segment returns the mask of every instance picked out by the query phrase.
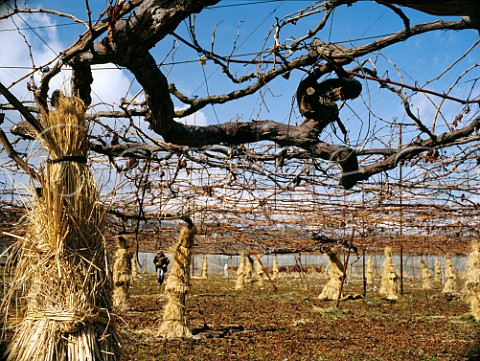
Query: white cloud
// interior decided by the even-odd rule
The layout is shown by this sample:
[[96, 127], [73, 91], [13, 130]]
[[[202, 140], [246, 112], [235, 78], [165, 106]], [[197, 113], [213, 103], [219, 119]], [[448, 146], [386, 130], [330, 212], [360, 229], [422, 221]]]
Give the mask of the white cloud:
[[[0, 23], [0, 41], [3, 48], [9, 50], [0, 52], [0, 66], [7, 68], [2, 71], [0, 76], [0, 80], [9, 84], [29, 73], [32, 69], [23, 69], [25, 68], [38, 67], [52, 60], [63, 47], [57, 33], [54, 27], [49, 27], [55, 23], [45, 14], [36, 14], [35, 16], [27, 14], [22, 14]], [[37, 30], [22, 30], [20, 34], [15, 27], [26, 29], [29, 25], [32, 28], [47, 27], [45, 31]], [[38, 82], [40, 74], [35, 74], [36, 81]], [[57, 84], [61, 83], [61, 79], [56, 80]], [[21, 83], [25, 84], [28, 78]], [[24, 93], [28, 92], [25, 87]]]
[[178, 121], [186, 125], [204, 126], [208, 125], [208, 123], [206, 115], [201, 111], [197, 111], [197, 112], [186, 117], [180, 118], [176, 121]]
[[124, 72], [124, 71], [114, 68], [114, 65], [110, 64], [103, 65], [97, 65], [92, 67], [94, 81], [92, 85], [93, 94], [92, 95], [93, 103], [103, 103], [112, 104], [114, 103], [119, 104], [121, 98], [123, 97], [127, 98], [132, 96], [129, 93], [129, 88], [131, 82]]
[[[0, 41], [2, 48], [9, 50], [0, 52], [0, 67], [4, 67], [0, 73], [0, 80], [8, 86], [13, 82], [31, 72], [32, 66], [39, 67], [53, 60], [59, 52], [68, 46], [59, 32], [54, 20], [46, 14], [21, 14], [10, 19], [0, 22]], [[105, 65], [92, 68], [104, 68], [108, 67], [113, 69], [93, 70], [94, 82], [92, 87], [94, 92], [93, 96], [94, 102], [118, 103], [121, 97], [128, 96], [127, 92], [130, 86], [130, 81], [124, 73], [110, 65]], [[70, 69], [64, 69], [62, 73], [53, 78], [50, 84], [51, 91], [58, 88], [68, 92], [71, 73]], [[11, 90], [21, 99], [32, 98], [26, 89], [27, 78]], [[41, 76], [40, 71], [34, 74], [37, 85]], [[22, 29], [35, 28], [35, 32], [31, 30], [22, 30], [20, 35], [15, 26]], [[32, 56], [30, 56], [28, 44], [30, 45]]]

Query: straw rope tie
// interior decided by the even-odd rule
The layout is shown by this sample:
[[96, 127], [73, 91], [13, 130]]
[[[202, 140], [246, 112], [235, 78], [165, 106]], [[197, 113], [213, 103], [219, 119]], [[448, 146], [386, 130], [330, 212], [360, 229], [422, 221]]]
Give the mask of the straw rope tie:
[[100, 323], [106, 325], [110, 323], [108, 312], [104, 310], [100, 310], [97, 314], [88, 314], [82, 315], [74, 311], [65, 311], [61, 312], [55, 311], [28, 311], [24, 320], [36, 321], [44, 319], [61, 323], [60, 328], [62, 333], [73, 333], [79, 331], [84, 327], [86, 323]]
[[62, 162], [72, 162], [83, 163], [87, 163], [87, 157], [83, 156], [70, 156], [66, 155], [68, 156], [64, 156], [54, 159], [49, 159], [48, 158], [47, 163], [54, 164]]

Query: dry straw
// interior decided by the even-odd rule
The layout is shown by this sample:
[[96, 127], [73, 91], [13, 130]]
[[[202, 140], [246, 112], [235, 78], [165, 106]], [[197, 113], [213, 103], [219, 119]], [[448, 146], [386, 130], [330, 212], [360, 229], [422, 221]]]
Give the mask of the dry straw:
[[330, 269], [330, 279], [324, 287], [321, 293], [318, 298], [322, 300], [338, 300], [340, 295], [342, 285], [342, 281], [345, 275], [344, 267], [337, 253], [333, 251], [329, 251], [327, 255], [329, 259]]
[[272, 268], [272, 279], [275, 280], [279, 277], [279, 272], [278, 259], [276, 254], [274, 254], [274, 256]]
[[264, 281], [265, 273], [262, 266], [258, 260], [257, 260], [255, 264], [256, 279], [257, 283], [256, 285], [260, 287], [264, 286]]
[[132, 283], [136, 281], [138, 277], [138, 268], [136, 252], [131, 255], [131, 281]]
[[246, 260], [245, 255], [245, 251], [242, 251], [241, 256], [240, 254], [239, 266], [237, 270], [237, 278], [236, 282], [235, 289], [239, 290], [244, 288], [245, 282], [245, 276], [246, 264], [245, 266]]
[[432, 275], [426, 264], [426, 263], [423, 258], [420, 259], [420, 263], [422, 270], [422, 289], [426, 290], [430, 290], [432, 287]]
[[244, 282], [249, 285], [251, 285], [253, 282], [253, 271], [254, 267], [253, 264], [253, 260], [251, 256], [249, 255], [248, 254], [245, 258], [245, 271]]
[[189, 328], [188, 315], [186, 311], [186, 295], [190, 285], [190, 276], [189, 271], [191, 259], [191, 248], [193, 245], [194, 237], [196, 232], [194, 226], [188, 227], [186, 226], [182, 228], [177, 245], [170, 251], [173, 255], [173, 263], [165, 285], [165, 291], [167, 298], [163, 316], [163, 320], [158, 332], [158, 336], [169, 339], [174, 338], [183, 338], [192, 336], [191, 332]]
[[398, 277], [396, 273], [392, 257], [392, 252], [391, 248], [387, 246], [384, 251], [385, 257], [382, 277], [381, 284], [379, 291], [380, 295], [384, 298], [390, 300], [396, 300], [399, 298], [398, 293]]
[[457, 292], [457, 273], [449, 256], [447, 254], [445, 262], [445, 283], [443, 289], [442, 288], [442, 293], [453, 293]]
[[366, 277], [366, 282], [368, 285], [372, 285], [374, 282], [374, 275], [372, 257], [370, 256], [368, 256], [367, 264]]
[[[118, 360], [120, 356], [118, 337], [110, 322], [111, 296], [111, 284], [108, 278], [102, 232], [103, 214], [91, 171], [86, 162], [89, 146], [84, 104], [76, 98], [61, 97], [56, 109], [41, 119], [45, 130], [38, 138], [48, 153], [49, 161], [39, 169], [41, 192], [32, 192], [32, 204], [27, 216], [25, 236], [16, 243], [11, 262], [13, 277], [9, 291], [3, 303], [8, 325], [14, 329], [14, 335], [8, 349], [8, 360], [51, 361], [78, 360]], [[14, 302], [18, 306], [10, 315], [8, 307]]]
[[465, 269], [465, 274], [466, 278], [464, 292], [464, 298], [466, 302], [470, 304], [470, 309], [473, 316], [477, 322], [480, 321], [480, 244], [477, 242], [472, 242], [472, 250], [468, 257], [467, 262]]
[[239, 262], [239, 266], [237, 270], [237, 276], [245, 272], [245, 250], [243, 250], [240, 255]]
[[113, 304], [115, 311], [124, 312], [130, 310], [129, 297], [129, 289], [132, 277], [131, 272], [131, 254], [128, 253], [125, 245], [123, 242], [119, 242], [119, 247], [116, 252], [114, 257], [115, 259], [113, 267]]

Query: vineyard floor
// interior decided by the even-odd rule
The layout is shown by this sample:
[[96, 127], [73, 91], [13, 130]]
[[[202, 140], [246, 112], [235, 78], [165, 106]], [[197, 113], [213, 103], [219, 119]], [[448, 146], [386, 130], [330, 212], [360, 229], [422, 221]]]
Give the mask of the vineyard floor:
[[[191, 291], [187, 296], [187, 310], [194, 337], [190, 339], [174, 340], [164, 340], [156, 337], [166, 300], [162, 289], [156, 282], [154, 274], [146, 274], [137, 280], [131, 289], [131, 310], [119, 316], [117, 328], [123, 339], [123, 360], [148, 360], [233, 361], [237, 360], [300, 361], [378, 360], [433, 361], [480, 360], [480, 334], [478, 325], [469, 313], [469, 307], [459, 297], [440, 295], [441, 285], [431, 290], [422, 290], [420, 285], [405, 283], [404, 293], [397, 302], [392, 302], [380, 298], [375, 286], [368, 288], [365, 299], [339, 301], [321, 301], [317, 297], [326, 281], [320, 278], [281, 278], [276, 281], [277, 293], [267, 281], [262, 287], [253, 285], [242, 290], [235, 290], [235, 280], [226, 278], [192, 279]], [[344, 294], [363, 294], [362, 282], [353, 280], [345, 286]]]

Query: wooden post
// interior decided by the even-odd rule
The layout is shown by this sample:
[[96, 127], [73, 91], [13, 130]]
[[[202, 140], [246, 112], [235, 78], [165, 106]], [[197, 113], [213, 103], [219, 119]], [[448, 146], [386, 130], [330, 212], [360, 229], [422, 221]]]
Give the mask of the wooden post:
[[[302, 263], [301, 265], [301, 261], [302, 260], [297, 260], [297, 255], [295, 252], [294, 257], [295, 263], [299, 270], [300, 279], [301, 281], [302, 287], [307, 288], [309, 287], [306, 285], [306, 281], [304, 277]], [[301, 256], [299, 256], [299, 259], [300, 259]]]

